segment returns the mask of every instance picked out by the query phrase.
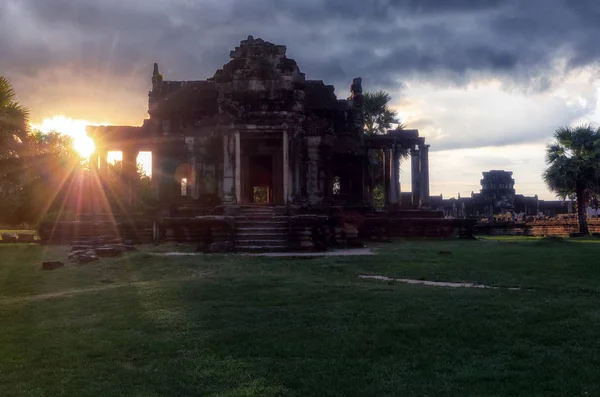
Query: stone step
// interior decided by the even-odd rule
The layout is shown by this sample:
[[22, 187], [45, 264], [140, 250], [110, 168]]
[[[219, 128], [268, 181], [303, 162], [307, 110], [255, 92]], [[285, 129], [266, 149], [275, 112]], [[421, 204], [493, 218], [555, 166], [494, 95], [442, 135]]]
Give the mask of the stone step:
[[264, 246], [281, 247], [281, 246], [285, 247], [288, 245], [288, 241], [285, 239], [271, 240], [243, 239], [245, 240], [240, 239], [236, 239], [235, 243], [236, 247], [253, 246]]
[[236, 250], [242, 252], [264, 252], [285, 251], [288, 249], [289, 217], [276, 214], [273, 207], [253, 206], [243, 206], [239, 215], [235, 216], [235, 242]]
[[270, 220], [236, 220], [236, 228], [238, 229], [248, 227], [261, 227], [265, 228], [288, 227], [288, 221]]
[[238, 241], [258, 241], [256, 240], [265, 241], [287, 241], [288, 238], [286, 234], [264, 234], [260, 235], [254, 234], [237, 234], [235, 239]]
[[286, 235], [286, 237], [289, 233], [287, 229], [280, 228], [261, 230], [257, 230], [241, 228], [237, 228], [234, 234], [235, 235], [245, 234], [250, 235], [275, 234], [273, 235]]
[[276, 216], [271, 214], [266, 214], [262, 215], [258, 214], [251, 214], [253, 215], [241, 216], [237, 216], [235, 217], [235, 221], [252, 220], [277, 220], [288, 221], [287, 217]]
[[278, 233], [288, 233], [289, 229], [287, 225], [285, 226], [273, 226], [269, 227], [269, 225], [261, 226], [244, 225], [236, 227], [236, 232], [261, 233], [269, 232]]
[[274, 235], [288, 235], [288, 228], [258, 228], [260, 229], [237, 228], [235, 232], [236, 235], [242, 234], [253, 235], [276, 234]]
[[250, 252], [254, 253], [273, 252], [285, 252], [290, 249], [286, 246], [277, 246], [259, 245], [254, 246], [236, 246], [236, 252]]

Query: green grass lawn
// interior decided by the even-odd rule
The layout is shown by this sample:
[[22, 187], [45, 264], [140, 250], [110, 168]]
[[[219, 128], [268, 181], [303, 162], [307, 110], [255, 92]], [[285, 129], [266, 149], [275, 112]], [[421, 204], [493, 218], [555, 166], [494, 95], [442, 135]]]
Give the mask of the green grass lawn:
[[[542, 239], [512, 239], [402, 242], [375, 246], [376, 256], [300, 259], [264, 258], [230, 255], [160, 257], [149, 254], [151, 246], [124, 257], [47, 271], [40, 270], [41, 259], [66, 259], [65, 247], [0, 245], [0, 396], [446, 396], [599, 396], [600, 392], [600, 240], [549, 241]], [[360, 273], [440, 281], [463, 281], [522, 288], [519, 292], [505, 289], [455, 289], [358, 279]], [[438, 255], [438, 251], [452, 251], [451, 255]]]

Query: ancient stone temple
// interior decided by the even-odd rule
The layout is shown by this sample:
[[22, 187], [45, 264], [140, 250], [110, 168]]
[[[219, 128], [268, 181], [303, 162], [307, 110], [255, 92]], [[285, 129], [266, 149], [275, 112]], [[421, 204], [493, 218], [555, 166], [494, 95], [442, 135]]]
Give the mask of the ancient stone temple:
[[[118, 150], [123, 152], [123, 177], [126, 183], [135, 177], [137, 152], [152, 151], [152, 182], [160, 219], [182, 218], [183, 208], [189, 218], [212, 214], [238, 216], [259, 205], [267, 205], [275, 216], [293, 216], [299, 214], [331, 214], [330, 209], [355, 209], [364, 215], [373, 209], [373, 166], [370, 162], [368, 151], [383, 153], [383, 167], [379, 166], [376, 172], [382, 172], [386, 209], [399, 210], [402, 204], [400, 186], [400, 163], [403, 153], [411, 154], [412, 194], [410, 202], [403, 204], [411, 209], [426, 206], [429, 195], [428, 146], [416, 130], [395, 130], [383, 135], [368, 137], [364, 132], [363, 90], [360, 77], [351, 81], [349, 98], [337, 99], [333, 87], [320, 80], [309, 80], [300, 70], [296, 62], [286, 56], [286, 48], [250, 36], [230, 53], [230, 61], [207, 80], [179, 81], [166, 81], [155, 63], [151, 80], [152, 88], [149, 93], [148, 110], [149, 116], [140, 127], [106, 126], [88, 126], [88, 133], [96, 143], [98, 157], [91, 160], [102, 176], [107, 151]], [[126, 203], [136, 202], [135, 189], [129, 189]]]
[[286, 47], [250, 37], [230, 54], [231, 60], [207, 80], [191, 81], [165, 81], [155, 63], [149, 98], [149, 119], [145, 120], [142, 127], [126, 127], [114, 126], [88, 127], [88, 131], [99, 146], [102, 165], [108, 150], [122, 150], [124, 167], [133, 173], [135, 157], [140, 150], [151, 150], [153, 163], [152, 175], [158, 201], [174, 203], [185, 201], [216, 204], [306, 204], [310, 206], [337, 203], [347, 205], [369, 205], [368, 160], [367, 149], [384, 149], [386, 200], [388, 204], [400, 204], [399, 168], [401, 147], [411, 151], [414, 203], [425, 202], [429, 194], [427, 146], [416, 130], [393, 131], [386, 135], [367, 139], [363, 131], [364, 117], [361, 78], [355, 78], [351, 85], [349, 99], [337, 99], [333, 87], [319, 80], [308, 80], [293, 59], [286, 58]]

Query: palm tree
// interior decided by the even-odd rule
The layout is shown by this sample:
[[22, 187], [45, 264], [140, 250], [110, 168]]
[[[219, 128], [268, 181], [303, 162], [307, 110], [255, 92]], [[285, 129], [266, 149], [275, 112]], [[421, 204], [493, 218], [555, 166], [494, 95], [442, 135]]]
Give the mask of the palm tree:
[[19, 204], [23, 185], [22, 180], [26, 163], [23, 159], [28, 147], [28, 111], [17, 102], [15, 92], [6, 78], [0, 76], [0, 206], [6, 209], [1, 215], [4, 219], [14, 217], [15, 209]]
[[19, 147], [27, 139], [28, 127], [28, 118], [29, 114], [28, 110], [19, 104], [16, 100], [16, 95], [11, 85], [5, 77], [0, 76], [0, 159], [8, 157], [12, 157], [16, 155]]
[[[378, 134], [383, 134], [395, 124], [397, 124], [396, 130], [400, 130], [404, 128], [397, 118], [397, 114], [395, 110], [390, 108], [389, 104], [392, 98], [387, 92], [381, 90], [376, 92], [365, 92], [364, 97], [364, 103], [365, 123], [364, 127], [367, 138], [373, 137]], [[383, 150], [370, 150], [368, 153], [370, 169], [369, 181], [370, 201], [374, 203], [376, 207], [382, 207], [384, 202], [383, 191], [381, 187], [383, 176]], [[409, 153], [407, 147], [401, 154], [401, 158], [407, 158]]]
[[385, 133], [387, 129], [391, 128], [392, 124], [399, 124], [396, 111], [389, 107], [389, 103], [392, 98], [387, 92], [381, 91], [375, 92], [366, 92], [364, 95], [365, 130], [368, 135], [380, 134]]
[[576, 196], [577, 216], [580, 233], [589, 234], [586, 212], [586, 205], [593, 194], [597, 194], [600, 190], [600, 129], [587, 124], [575, 127], [562, 127], [556, 130], [554, 134], [555, 142], [546, 146], [546, 162], [548, 166], [542, 176], [549, 189], [556, 193], [558, 197], [565, 199], [570, 196]]

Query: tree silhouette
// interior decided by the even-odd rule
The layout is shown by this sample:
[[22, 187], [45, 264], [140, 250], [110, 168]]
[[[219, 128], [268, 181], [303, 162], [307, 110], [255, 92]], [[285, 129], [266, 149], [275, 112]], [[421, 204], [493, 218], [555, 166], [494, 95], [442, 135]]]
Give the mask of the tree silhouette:
[[575, 127], [562, 127], [556, 130], [554, 134], [555, 141], [546, 147], [546, 162], [548, 166], [542, 176], [549, 189], [563, 199], [574, 196], [576, 200], [579, 230], [582, 234], [589, 234], [586, 211], [586, 205], [593, 194], [597, 194], [600, 189], [600, 129], [596, 128], [591, 125], [584, 125]]

